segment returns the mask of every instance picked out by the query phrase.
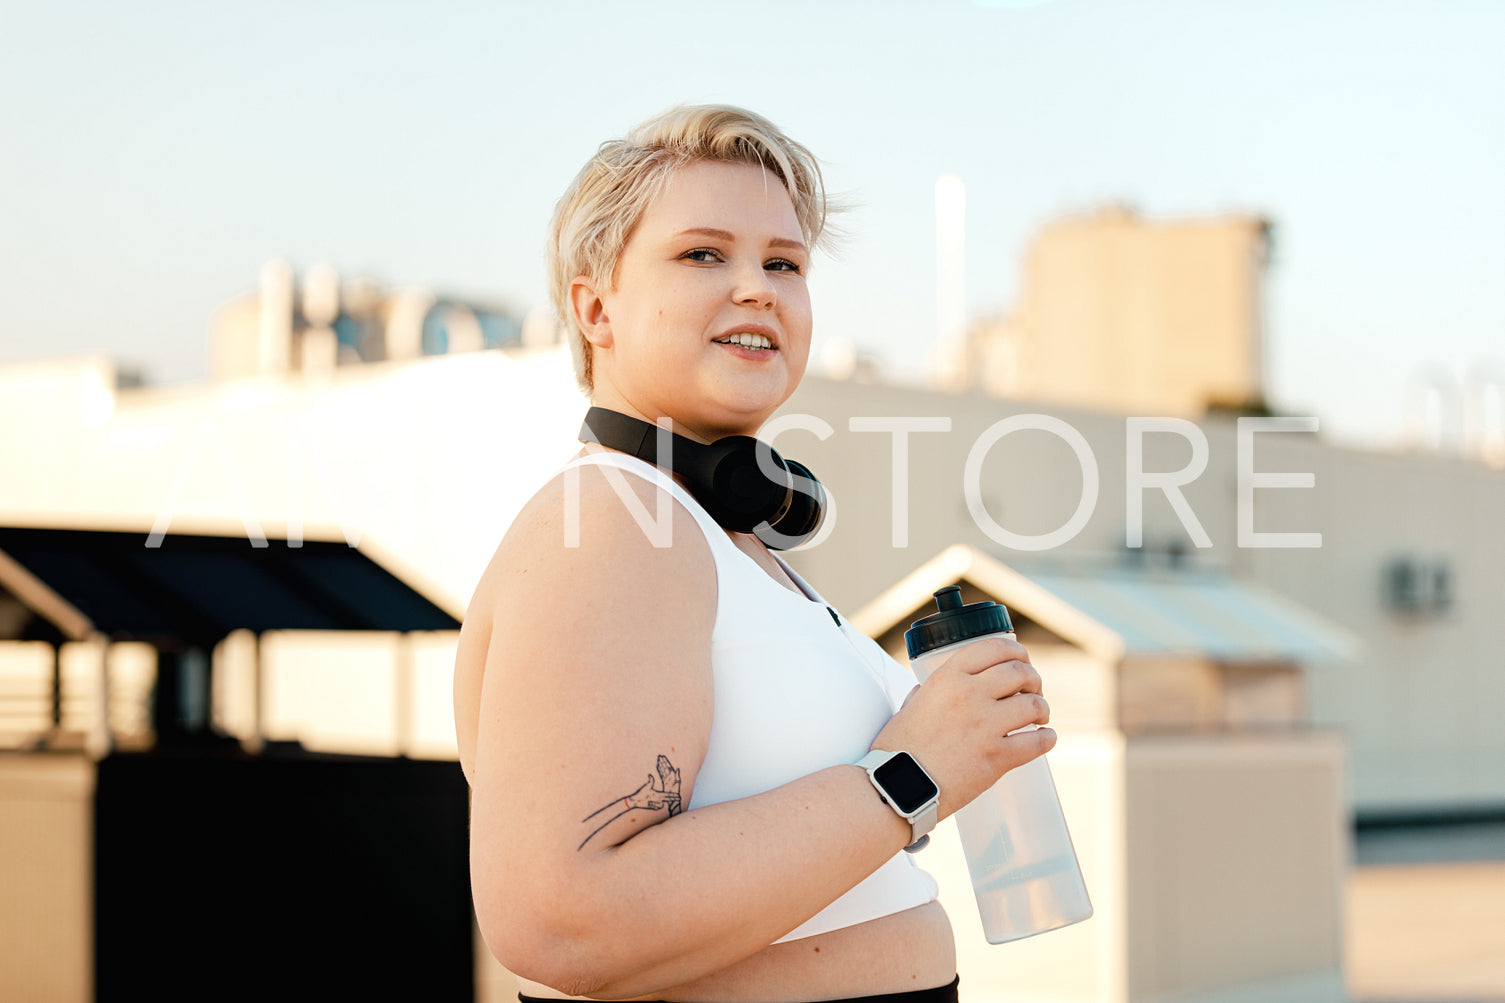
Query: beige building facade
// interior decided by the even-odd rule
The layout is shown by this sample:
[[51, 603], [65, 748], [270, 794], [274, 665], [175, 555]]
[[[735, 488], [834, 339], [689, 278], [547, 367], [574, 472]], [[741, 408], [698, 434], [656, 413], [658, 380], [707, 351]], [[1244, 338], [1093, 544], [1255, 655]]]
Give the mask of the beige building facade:
[[1258, 410], [1264, 403], [1264, 349], [1263, 286], [1273, 227], [1266, 219], [1242, 215], [1179, 221], [1151, 221], [1122, 206], [1115, 206], [1049, 223], [1032, 239], [1025, 256], [1019, 300], [1011, 313], [974, 324], [961, 343], [944, 347], [935, 385], [955, 392], [978, 389], [998, 397], [1127, 413], [1197, 417], [1210, 408]]

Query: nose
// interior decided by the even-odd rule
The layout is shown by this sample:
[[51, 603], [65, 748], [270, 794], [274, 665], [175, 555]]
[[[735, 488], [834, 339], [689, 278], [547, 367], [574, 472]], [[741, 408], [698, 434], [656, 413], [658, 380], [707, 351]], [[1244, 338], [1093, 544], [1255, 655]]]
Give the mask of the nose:
[[734, 301], [741, 305], [746, 305], [766, 309], [773, 307], [776, 303], [776, 291], [769, 275], [759, 263], [746, 266], [738, 270], [737, 278], [733, 293]]

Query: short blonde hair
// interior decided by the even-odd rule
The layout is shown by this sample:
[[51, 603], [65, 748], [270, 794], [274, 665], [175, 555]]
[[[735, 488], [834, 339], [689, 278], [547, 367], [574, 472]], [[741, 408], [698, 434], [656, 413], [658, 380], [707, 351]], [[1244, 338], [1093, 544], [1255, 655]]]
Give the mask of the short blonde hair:
[[583, 275], [603, 290], [612, 290], [617, 263], [643, 214], [680, 166], [703, 161], [762, 165], [780, 179], [790, 198], [805, 242], [812, 251], [823, 246], [829, 207], [817, 161], [807, 148], [788, 137], [770, 121], [750, 111], [724, 104], [674, 107], [633, 129], [625, 139], [606, 141], [580, 171], [556, 205], [549, 232], [548, 257], [550, 291], [553, 304], [565, 326], [579, 386], [588, 396], [594, 391], [590, 348], [572, 313], [569, 289], [574, 278]]

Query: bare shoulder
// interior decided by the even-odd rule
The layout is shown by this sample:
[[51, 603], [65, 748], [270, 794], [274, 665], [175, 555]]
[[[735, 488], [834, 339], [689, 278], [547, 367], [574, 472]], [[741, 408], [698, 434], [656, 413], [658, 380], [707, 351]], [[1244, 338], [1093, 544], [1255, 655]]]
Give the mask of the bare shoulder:
[[[694, 517], [654, 483], [619, 470], [588, 466], [569, 469], [551, 480], [521, 509], [478, 582], [462, 626], [455, 671], [455, 715], [461, 762], [472, 781], [484, 687], [507, 691], [519, 686], [536, 695], [538, 687], [598, 686], [607, 680], [590, 680], [591, 673], [649, 673], [659, 676], [685, 667], [690, 653], [702, 648], [708, 653], [716, 599], [716, 575], [709, 547]], [[514, 677], [505, 687], [491, 673]]]
[[655, 483], [611, 467], [573, 467], [550, 480], [524, 507], [496, 551], [476, 592], [484, 615], [495, 617], [519, 606], [541, 603], [557, 609], [553, 617], [583, 623], [583, 608], [595, 609], [612, 620], [615, 607], [642, 602], [645, 592], [660, 596], [674, 594], [700, 598], [687, 606], [714, 609], [714, 566], [708, 544], [693, 516]]

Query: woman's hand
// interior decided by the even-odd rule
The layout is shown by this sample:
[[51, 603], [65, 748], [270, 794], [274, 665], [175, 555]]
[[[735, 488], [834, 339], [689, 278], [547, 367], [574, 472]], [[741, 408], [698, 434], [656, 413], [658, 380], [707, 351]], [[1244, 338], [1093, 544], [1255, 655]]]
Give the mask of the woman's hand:
[[1050, 715], [1038, 673], [1029, 662], [1027, 650], [1013, 638], [991, 637], [967, 645], [941, 663], [921, 686], [912, 691], [899, 711], [875, 738], [872, 749], [909, 751], [936, 782], [940, 790], [939, 817], [945, 819], [993, 785], [1006, 772], [1039, 757], [1054, 746], [1057, 734], [1046, 726], [1011, 734], [1030, 725], [1047, 725]]

